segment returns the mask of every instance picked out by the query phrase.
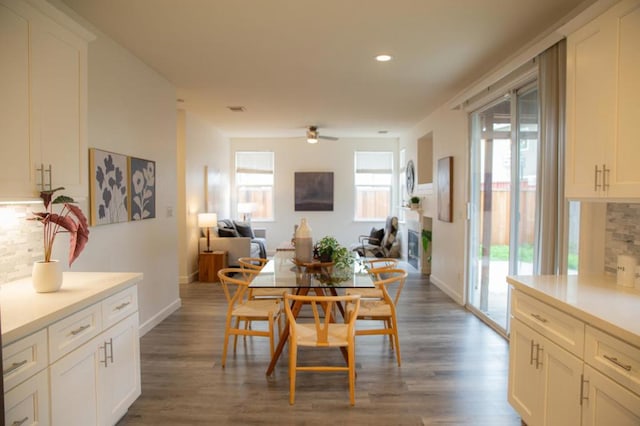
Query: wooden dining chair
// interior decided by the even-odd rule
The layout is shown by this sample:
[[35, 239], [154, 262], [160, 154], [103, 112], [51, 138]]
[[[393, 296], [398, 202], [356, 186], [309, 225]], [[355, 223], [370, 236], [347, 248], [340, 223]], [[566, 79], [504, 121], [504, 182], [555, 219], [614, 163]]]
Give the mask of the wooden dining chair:
[[[359, 311], [360, 299], [359, 295], [347, 296], [294, 295], [286, 294], [285, 299], [285, 310], [287, 317], [290, 331], [289, 340], [289, 367], [290, 389], [290, 404], [293, 405], [295, 401], [295, 393], [296, 375], [298, 371], [348, 371], [350, 404], [355, 405], [355, 332], [354, 323]], [[346, 348], [347, 354], [347, 366], [325, 365], [297, 366], [298, 346], [303, 346], [321, 348]], [[303, 322], [294, 316], [292, 309], [292, 303], [310, 303], [313, 314], [313, 322]], [[350, 313], [345, 319], [344, 323], [338, 323], [332, 322], [332, 314], [335, 303], [343, 303]], [[323, 308], [324, 316], [320, 315], [318, 304]]]
[[[374, 280], [379, 280], [383, 275], [386, 270], [396, 268], [400, 260], [393, 258], [366, 258], [363, 262], [365, 268]], [[381, 290], [377, 288], [351, 288], [346, 290], [345, 294], [350, 295], [359, 295], [364, 299], [382, 299], [383, 295]]]
[[[261, 271], [255, 270], [247, 270], [239, 268], [226, 268], [218, 271], [218, 277], [228, 303], [226, 318], [222, 360], [222, 367], [225, 368], [229, 337], [234, 335], [234, 354], [237, 346], [237, 336], [261, 336], [268, 337], [270, 342], [270, 353], [273, 357], [275, 344], [275, 323], [280, 324], [280, 317], [282, 312], [280, 299], [248, 299], [248, 287], [252, 277]], [[269, 330], [254, 330], [246, 324], [254, 321], [267, 321]], [[245, 323], [244, 327], [240, 327], [241, 322]]]
[[[262, 298], [272, 298], [283, 299], [284, 295], [288, 290], [284, 288], [250, 288], [248, 296], [249, 299]], [[242, 269], [255, 270], [260, 270], [268, 263], [268, 259], [252, 257], [240, 257], [238, 260], [239, 264]]]
[[356, 336], [369, 335], [389, 335], [391, 347], [395, 349], [398, 366], [401, 365], [400, 345], [397, 324], [397, 304], [408, 273], [403, 269], [392, 268], [384, 271], [384, 278], [374, 279], [374, 284], [378, 290], [382, 291], [383, 299], [366, 299], [361, 301], [361, 305], [357, 317], [358, 320], [366, 320], [381, 321], [384, 326], [372, 329], [368, 328], [356, 329]]

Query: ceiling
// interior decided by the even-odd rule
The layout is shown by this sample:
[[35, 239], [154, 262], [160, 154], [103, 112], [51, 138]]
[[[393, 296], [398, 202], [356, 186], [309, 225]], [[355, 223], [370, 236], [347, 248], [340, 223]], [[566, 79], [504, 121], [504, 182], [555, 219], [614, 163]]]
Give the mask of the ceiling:
[[[397, 136], [406, 131], [516, 51], [581, 5], [580, 0], [191, 0], [60, 0], [173, 83], [186, 109], [203, 117], [228, 137], [248, 137], [303, 136], [306, 126], [317, 125], [321, 135], [354, 137]], [[373, 59], [379, 52], [393, 55], [393, 61], [380, 63]], [[244, 106], [246, 112], [230, 112], [228, 106]]]

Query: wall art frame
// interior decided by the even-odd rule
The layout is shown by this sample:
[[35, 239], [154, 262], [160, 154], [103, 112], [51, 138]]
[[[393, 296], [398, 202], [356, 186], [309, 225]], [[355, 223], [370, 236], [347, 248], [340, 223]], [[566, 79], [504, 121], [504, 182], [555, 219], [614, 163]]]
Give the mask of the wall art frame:
[[129, 179], [130, 189], [129, 206], [130, 220], [135, 221], [156, 218], [156, 168], [155, 161], [133, 157], [129, 157]]
[[90, 187], [90, 225], [94, 226], [123, 222], [129, 221], [128, 204], [128, 165], [127, 156], [90, 147], [89, 153]]
[[295, 211], [333, 211], [334, 207], [334, 172], [294, 172], [294, 197]]

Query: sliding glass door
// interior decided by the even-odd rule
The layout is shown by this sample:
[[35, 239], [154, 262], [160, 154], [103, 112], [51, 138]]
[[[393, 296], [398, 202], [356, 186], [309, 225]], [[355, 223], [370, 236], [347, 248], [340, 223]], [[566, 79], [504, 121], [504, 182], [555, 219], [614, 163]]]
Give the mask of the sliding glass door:
[[472, 310], [500, 332], [507, 334], [508, 314], [508, 286], [505, 279], [508, 274], [531, 274], [533, 270], [534, 232], [536, 217], [536, 181], [538, 154], [538, 94], [536, 84], [531, 84], [500, 99], [471, 114], [470, 191], [470, 215], [468, 257], [469, 261], [467, 303]]

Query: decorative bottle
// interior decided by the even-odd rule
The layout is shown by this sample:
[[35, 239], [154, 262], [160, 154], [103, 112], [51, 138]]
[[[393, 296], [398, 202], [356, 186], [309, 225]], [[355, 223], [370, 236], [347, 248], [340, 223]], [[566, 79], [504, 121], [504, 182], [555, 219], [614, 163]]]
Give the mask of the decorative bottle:
[[313, 258], [313, 244], [312, 239], [311, 228], [308, 226], [306, 218], [302, 218], [301, 223], [298, 227], [295, 234], [295, 257], [298, 262], [306, 262], [304, 263], [312, 262]]

